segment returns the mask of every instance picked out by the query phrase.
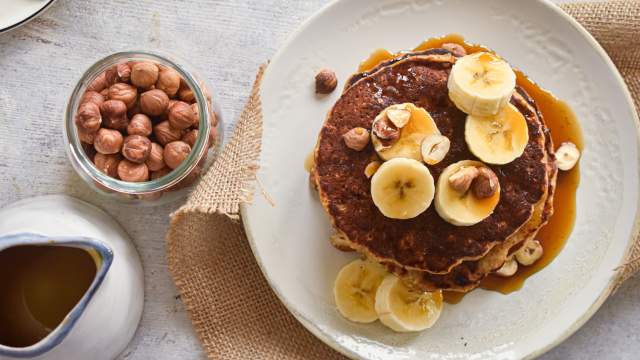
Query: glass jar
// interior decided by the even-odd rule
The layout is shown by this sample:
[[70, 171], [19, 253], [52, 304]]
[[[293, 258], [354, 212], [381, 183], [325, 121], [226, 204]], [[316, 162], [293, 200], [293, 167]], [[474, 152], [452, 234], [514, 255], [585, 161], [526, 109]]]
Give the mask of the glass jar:
[[[178, 60], [172, 56], [142, 51], [129, 51], [114, 54], [98, 61], [83, 74], [72, 92], [65, 111], [64, 137], [67, 154], [75, 170], [88, 185], [101, 195], [133, 204], [148, 205], [157, 205], [171, 202], [184, 197], [189, 188], [193, 186], [218, 153], [223, 137], [222, 115], [216, 103], [212, 104], [209, 90], [211, 89], [202, 78], [193, 72], [192, 67], [182, 60]], [[143, 182], [129, 182], [120, 180], [100, 171], [93, 162], [94, 151], [92, 145], [81, 141], [75, 119], [81, 101], [90, 84], [107, 70], [118, 64], [139, 61], [149, 61], [161, 66], [175, 70], [192, 92], [198, 111], [198, 134], [190, 153], [182, 163], [163, 176]], [[154, 126], [161, 120], [151, 117]], [[214, 138], [211, 145], [209, 139], [210, 131]]]

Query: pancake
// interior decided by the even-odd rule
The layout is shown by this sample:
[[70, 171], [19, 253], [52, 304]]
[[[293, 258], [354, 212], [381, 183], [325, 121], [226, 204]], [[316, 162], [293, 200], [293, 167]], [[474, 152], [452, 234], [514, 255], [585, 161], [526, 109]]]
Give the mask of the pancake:
[[[529, 141], [522, 156], [507, 165], [491, 166], [501, 183], [501, 199], [493, 214], [478, 224], [467, 227], [457, 227], [446, 222], [437, 215], [433, 206], [417, 217], [409, 220], [397, 220], [384, 217], [374, 205], [370, 193], [370, 182], [364, 175], [364, 169], [369, 162], [378, 158], [370, 143], [363, 151], [357, 152], [347, 148], [341, 136], [354, 127], [370, 128], [374, 117], [389, 105], [407, 102], [411, 102], [429, 111], [442, 134], [451, 139], [451, 149], [442, 162], [429, 168], [436, 181], [445, 167], [460, 160], [472, 160], [476, 159], [469, 151], [464, 140], [464, 121], [466, 116], [449, 101], [447, 86], [448, 73], [455, 59], [444, 48], [418, 54], [406, 54], [399, 60], [390, 61], [365, 74], [355, 75], [330, 112], [321, 130], [315, 154], [315, 166], [313, 175], [322, 203], [339, 235], [331, 241], [341, 249], [352, 249], [389, 266], [423, 275], [446, 275], [463, 263], [467, 270], [459, 269], [469, 284], [476, 281], [472, 274], [489, 272], [483, 269], [503, 262], [511, 248], [522, 242], [526, 238], [523, 234], [538, 230], [543, 215], [538, 216], [520, 235], [520, 229], [530, 222], [536, 213], [543, 213], [548, 195], [550, 172], [545, 128], [539, 115], [521, 109], [522, 104], [514, 103], [524, 115], [529, 129]], [[497, 245], [495, 257], [482, 261]]]

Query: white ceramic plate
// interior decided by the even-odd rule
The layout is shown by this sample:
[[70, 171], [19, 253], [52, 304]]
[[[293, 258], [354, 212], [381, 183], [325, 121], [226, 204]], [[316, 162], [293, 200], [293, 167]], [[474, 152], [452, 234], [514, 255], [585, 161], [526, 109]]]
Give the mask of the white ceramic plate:
[[[577, 330], [598, 308], [610, 293], [615, 271], [629, 246], [638, 208], [638, 143], [637, 118], [628, 92], [620, 76], [600, 46], [574, 21], [549, 1], [475, 0], [344, 0], [333, 3], [306, 22], [273, 59], [265, 75], [261, 91], [264, 116], [263, 146], [259, 179], [275, 202], [274, 208], [262, 197], [243, 209], [244, 223], [256, 257], [273, 289], [288, 308], [311, 332], [332, 347], [351, 357], [375, 359], [429, 359], [530, 358], [542, 354]], [[342, 82], [372, 50], [382, 47], [393, 50], [410, 49], [426, 38], [458, 32], [470, 41], [487, 45], [572, 106], [582, 126], [586, 147], [581, 164], [582, 174], [578, 197], [576, 226], [566, 246], [554, 262], [528, 280], [523, 289], [508, 296], [481, 290], [474, 291], [459, 304], [446, 307], [439, 321], [431, 330], [415, 334], [396, 334], [379, 324], [359, 325], [346, 321], [336, 312], [331, 289], [339, 268], [357, 255], [339, 252], [329, 244], [331, 226], [308, 182], [303, 166], [305, 156], [313, 147], [326, 114], [339, 95], [339, 90], [327, 97], [315, 97], [313, 78], [318, 69], [325, 66], [335, 69]]]
[[57, 0], [0, 0], [0, 33], [13, 29], [25, 24], [37, 16], [53, 4]]

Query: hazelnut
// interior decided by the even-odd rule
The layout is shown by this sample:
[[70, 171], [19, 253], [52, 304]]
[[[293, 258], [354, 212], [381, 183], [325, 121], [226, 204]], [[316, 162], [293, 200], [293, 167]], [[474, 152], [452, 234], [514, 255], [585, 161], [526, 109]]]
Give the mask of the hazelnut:
[[183, 135], [181, 140], [186, 143], [192, 148], [193, 148], [195, 143], [198, 136], [198, 131], [199, 130], [195, 129], [190, 131]]
[[478, 198], [488, 198], [494, 195], [499, 188], [499, 182], [498, 178], [494, 172], [490, 168], [486, 167], [479, 167], [478, 170], [478, 175], [473, 181], [471, 185], [474, 195]]
[[105, 72], [105, 80], [108, 86], [111, 86], [116, 83], [120, 81], [120, 79], [117, 73], [117, 66], [116, 65], [109, 67]]
[[104, 89], [99, 92], [100, 94], [101, 95], [102, 95], [105, 100], [108, 99], [109, 89], [110, 88], [106, 88]]
[[173, 97], [177, 94], [180, 87], [180, 82], [181, 78], [179, 74], [174, 69], [168, 68], [162, 68], [159, 73], [157, 82], [156, 83], [156, 88], [166, 93], [169, 97]]
[[150, 171], [158, 171], [165, 167], [164, 158], [163, 154], [164, 150], [162, 146], [156, 143], [151, 143], [151, 149], [148, 157], [145, 163]]
[[179, 99], [185, 102], [190, 103], [194, 102], [195, 100], [195, 96], [191, 88], [187, 85], [185, 81], [181, 79], [181, 82], [178, 94]]
[[556, 160], [556, 164], [558, 168], [563, 171], [567, 171], [572, 169], [578, 161], [580, 157], [580, 152], [576, 145], [570, 142], [563, 142], [555, 152]]
[[100, 105], [100, 113], [101, 111], [104, 126], [111, 129], [119, 130], [123, 130], [127, 128], [128, 124], [127, 112], [127, 108], [124, 102], [120, 100], [107, 100]]
[[153, 131], [156, 138], [161, 145], [165, 145], [171, 142], [175, 141], [180, 140], [182, 134], [179, 129], [175, 129], [170, 125], [168, 121], [164, 121], [153, 127]]
[[462, 57], [466, 55], [467, 53], [463, 46], [460, 45], [455, 43], [444, 43], [443, 45], [442, 43], [442, 48], [447, 50], [451, 52], [455, 57]]
[[81, 145], [86, 156], [88, 158], [92, 161], [94, 161], [95, 156], [97, 153], [93, 145], [91, 144], [86, 143], [82, 142]]
[[410, 110], [401, 105], [394, 105], [387, 108], [385, 112], [390, 121], [398, 128], [403, 128], [410, 120], [412, 114]]
[[518, 262], [522, 265], [526, 266], [530, 266], [542, 257], [544, 250], [541, 244], [538, 240], [528, 240], [524, 245], [524, 246], [515, 253], [515, 257]]
[[101, 128], [97, 133], [94, 141], [94, 145], [96, 149], [99, 153], [106, 154], [115, 154], [121, 151], [124, 139], [122, 135], [119, 131], [105, 128]]
[[121, 63], [116, 66], [117, 74], [121, 81], [124, 82], [129, 82], [130, 80], [131, 72], [131, 68], [129, 64], [127, 63]]
[[400, 131], [389, 119], [386, 115], [378, 117], [373, 123], [372, 129], [373, 134], [381, 140], [385, 146], [390, 145], [400, 138]]
[[151, 174], [151, 180], [155, 180], [165, 176], [166, 175], [168, 174], [173, 170], [167, 167], [163, 167], [162, 169], [155, 171], [154, 170]]
[[102, 119], [99, 106], [92, 102], [88, 102], [81, 104], [76, 115], [76, 124], [84, 130], [88, 132], [95, 132], [99, 129], [102, 122]]
[[116, 83], [109, 88], [109, 96], [108, 94], [110, 100], [119, 100], [123, 101], [126, 105], [128, 109], [132, 108], [136, 104], [137, 96], [137, 88], [129, 84], [123, 83]]
[[378, 161], [372, 161], [365, 167], [364, 172], [365, 175], [368, 179], [372, 177], [382, 164], [382, 162]]
[[146, 115], [140, 113], [134, 115], [131, 119], [127, 127], [127, 131], [128, 135], [138, 135], [147, 137], [151, 135], [152, 131], [152, 122], [150, 118]]
[[106, 80], [106, 75], [104, 72], [99, 75], [88, 85], [87, 90], [99, 92], [101, 92], [103, 89], [108, 88], [109, 85]]
[[81, 103], [93, 103], [99, 106], [101, 103], [105, 101], [105, 98], [98, 92], [88, 90], [90, 91], [86, 91], [81, 99]]
[[124, 181], [133, 182], [143, 182], [149, 180], [149, 171], [146, 164], [142, 163], [138, 164], [130, 161], [124, 158], [118, 165], [117, 172], [120, 179]]
[[167, 107], [169, 102], [169, 98], [165, 92], [161, 90], [157, 89], [153, 89], [145, 92], [141, 94], [140, 99], [140, 108], [142, 112], [150, 116], [158, 116], [164, 113]]
[[146, 137], [138, 135], [128, 135], [124, 140], [123, 148], [122, 149], [122, 153], [126, 159], [136, 163], [142, 163], [146, 161], [149, 156], [151, 149], [151, 141]]
[[321, 69], [315, 77], [315, 89], [316, 93], [323, 94], [328, 94], [332, 92], [337, 86], [337, 78], [335, 72], [329, 69]]
[[518, 263], [512, 258], [506, 260], [502, 267], [497, 270], [496, 274], [502, 277], [508, 277], [512, 276], [517, 272], [518, 268]]
[[191, 151], [191, 147], [186, 143], [182, 141], [173, 141], [165, 146], [163, 154], [165, 163], [169, 168], [174, 169], [180, 165], [187, 157]]
[[168, 120], [173, 128], [182, 130], [190, 127], [194, 125], [198, 120], [190, 105], [184, 102], [178, 102], [173, 105], [169, 111], [168, 116]]
[[457, 170], [454, 174], [449, 177], [449, 183], [452, 188], [456, 191], [461, 194], [465, 194], [469, 189], [474, 179], [478, 176], [479, 172], [478, 168], [474, 166], [468, 167], [462, 167]]
[[88, 144], [94, 144], [95, 138], [98, 132], [94, 131], [87, 131], [81, 128], [82, 127], [77, 127], [78, 138], [79, 138], [81, 142]]
[[117, 169], [122, 157], [120, 154], [107, 154], [97, 153], [94, 157], [93, 161], [97, 169], [108, 176], [116, 178], [118, 175]]
[[[199, 107], [197, 102], [190, 105], [192, 109], [196, 116], [196, 121], [193, 126], [195, 129], [199, 128], [199, 122], [200, 118], [199, 113]], [[213, 129], [217, 124], [217, 119], [215, 113], [212, 111], [210, 111], [209, 114], [210, 115], [208, 119], [211, 126]], [[211, 109], [211, 105], [209, 108]]]
[[424, 138], [421, 145], [421, 154], [424, 162], [429, 165], [434, 165], [440, 163], [446, 156], [450, 149], [450, 140], [446, 137], [442, 135], [436, 134], [432, 134]]
[[153, 63], [149, 62], [137, 62], [132, 66], [130, 78], [132, 84], [138, 87], [143, 88], [149, 88], [155, 84], [158, 80], [159, 70], [157, 65]]
[[354, 150], [359, 151], [363, 150], [369, 142], [370, 138], [368, 130], [361, 127], [356, 127], [343, 134], [343, 139], [347, 147]]

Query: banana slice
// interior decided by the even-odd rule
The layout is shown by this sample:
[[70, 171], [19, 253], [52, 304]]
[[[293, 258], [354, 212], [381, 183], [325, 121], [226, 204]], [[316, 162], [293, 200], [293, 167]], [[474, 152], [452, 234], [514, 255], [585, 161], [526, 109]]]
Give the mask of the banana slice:
[[372, 177], [371, 182], [371, 194], [374, 203], [384, 216], [395, 219], [408, 219], [416, 217], [429, 207], [433, 199], [435, 191], [434, 180], [427, 167], [417, 160], [402, 158], [395, 158], [382, 164]]
[[497, 114], [501, 109], [508, 104], [516, 85], [516, 75], [508, 63], [496, 55], [488, 52], [478, 52], [459, 58], [453, 66], [448, 81], [449, 99], [462, 111], [473, 116], [488, 116]]
[[484, 162], [491, 164], [505, 164], [509, 163], [522, 155], [529, 139], [527, 123], [524, 117], [515, 106], [508, 104], [497, 115], [489, 117], [481, 117], [470, 115], [467, 117], [465, 127], [465, 138], [467, 145], [472, 153]]
[[420, 293], [407, 288], [397, 276], [389, 273], [384, 279], [378, 288], [375, 299], [375, 309], [382, 323], [388, 327], [398, 332], [407, 332], [420, 331], [432, 327], [438, 319], [443, 307], [443, 299], [441, 291]]
[[[402, 157], [422, 161], [421, 149], [422, 141], [426, 136], [433, 134], [440, 134], [436, 124], [432, 117], [426, 110], [411, 103], [404, 103], [390, 106], [384, 110], [374, 119], [371, 137], [374, 148], [383, 160], [388, 160]], [[377, 133], [375, 124], [379, 121], [388, 121], [392, 131], [400, 132], [398, 134], [382, 134]], [[407, 109], [411, 116], [407, 117]], [[385, 138], [378, 136], [381, 135]]]
[[375, 308], [375, 295], [380, 284], [388, 273], [384, 267], [376, 263], [359, 259], [348, 264], [341, 269], [336, 278], [333, 289], [335, 302], [340, 313], [349, 320], [360, 323], [369, 323], [375, 321], [378, 317]]
[[440, 217], [452, 224], [458, 226], [470, 226], [478, 223], [492, 214], [500, 199], [500, 189], [499, 186], [492, 196], [485, 198], [478, 198], [473, 191], [467, 191], [462, 194], [453, 187], [448, 179], [462, 167], [485, 167], [483, 163], [477, 161], [465, 160], [459, 162], [449, 165], [441, 174], [438, 180], [435, 201], [435, 208]]

